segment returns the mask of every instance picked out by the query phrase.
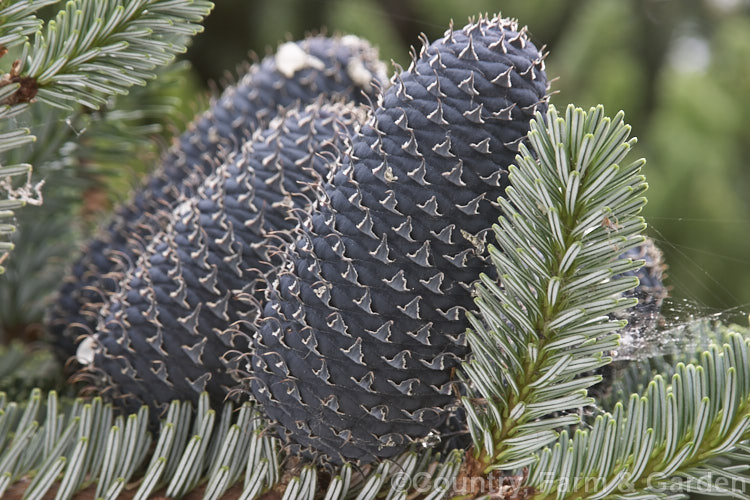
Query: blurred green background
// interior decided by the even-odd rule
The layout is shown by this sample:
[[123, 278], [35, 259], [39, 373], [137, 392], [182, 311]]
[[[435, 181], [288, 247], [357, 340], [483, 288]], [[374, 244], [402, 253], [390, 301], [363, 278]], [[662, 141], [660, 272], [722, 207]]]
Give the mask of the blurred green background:
[[[76, 246], [157, 160], [158, 154], [197, 111], [206, 106], [208, 89], [218, 92], [250, 59], [249, 50], [262, 56], [281, 42], [312, 32], [352, 33], [368, 39], [380, 49], [381, 58], [408, 65], [408, 45], [417, 44], [422, 31], [432, 40], [441, 36], [451, 19], [461, 27], [472, 14], [501, 12], [527, 25], [536, 44], [548, 46], [547, 71], [552, 81], [552, 102], [561, 107], [571, 102], [586, 107], [602, 102], [610, 116], [621, 108], [639, 140], [636, 155], [647, 157], [646, 173], [651, 187], [646, 215], [650, 234], [665, 253], [673, 296], [686, 299], [703, 311], [733, 309], [750, 311], [750, 128], [743, 118], [750, 115], [750, 0], [356, 0], [216, 0], [216, 8], [184, 59], [183, 65], [166, 73], [165, 78], [112, 103], [112, 110], [137, 110], [150, 101], [154, 107], [150, 112], [132, 115], [124, 128], [117, 117], [104, 129], [99, 116], [84, 114], [69, 126], [75, 131], [59, 143], [76, 145], [63, 163], [53, 155], [35, 160], [37, 175], [49, 177], [46, 206], [29, 208], [19, 213], [18, 249], [7, 264], [9, 272], [0, 279], [0, 336], [35, 338], [42, 307], [55, 287], [64, 263], [75, 255]], [[145, 129], [135, 138], [122, 139], [122, 133], [136, 125]], [[54, 116], [40, 119], [45, 123], [56, 123]], [[134, 159], [124, 166], [122, 158]]]

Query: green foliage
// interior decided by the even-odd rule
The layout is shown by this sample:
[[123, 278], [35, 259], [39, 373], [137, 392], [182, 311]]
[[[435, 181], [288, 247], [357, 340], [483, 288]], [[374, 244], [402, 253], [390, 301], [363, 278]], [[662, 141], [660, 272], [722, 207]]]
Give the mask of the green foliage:
[[[630, 122], [641, 139], [636, 152], [649, 158], [648, 177], [652, 188], [645, 214], [649, 224], [649, 233], [664, 252], [673, 296], [722, 309], [750, 303], [750, 276], [747, 257], [750, 253], [750, 234], [745, 230], [750, 220], [750, 205], [746, 194], [750, 188], [747, 165], [748, 131], [742, 120], [748, 111], [750, 60], [750, 10], [745, 2], [659, 2], [604, 0], [579, 1], [577, 13], [563, 29], [562, 35], [547, 61], [550, 75], [561, 77], [555, 86], [564, 100], [587, 106], [601, 103], [611, 108], [627, 110]], [[536, 25], [537, 19], [523, 18], [531, 27]]]
[[480, 318], [469, 316], [474, 329], [468, 337], [474, 358], [463, 367], [475, 391], [463, 400], [470, 416], [469, 427], [486, 469], [514, 469], [531, 464], [534, 451], [557, 439], [557, 427], [579, 424], [579, 416], [569, 411], [594, 404], [586, 390], [602, 379], [592, 372], [611, 361], [603, 354], [616, 348], [618, 337], [614, 332], [626, 323], [610, 320], [606, 316], [634, 305], [637, 300], [620, 298], [620, 294], [637, 286], [636, 277], [614, 277], [637, 268], [643, 263], [619, 258], [620, 254], [642, 242], [645, 225], [639, 214], [646, 201], [643, 195], [647, 185], [639, 173], [644, 160], [622, 163], [635, 140], [628, 138], [630, 127], [624, 124], [622, 112], [612, 119], [605, 117], [601, 106], [586, 112], [570, 105], [562, 118], [551, 105], [546, 118], [537, 113], [528, 136], [534, 154], [523, 145], [516, 166], [510, 166], [508, 200], [499, 199], [504, 215], [494, 228], [498, 246], [488, 250], [499, 275], [498, 283], [484, 275], [477, 289]]
[[[535, 498], [586, 498], [599, 499], [628, 494], [630, 498], [665, 498], [678, 493], [706, 493], [728, 497], [749, 498], [742, 491], [750, 482], [750, 448], [745, 442], [750, 436], [750, 342], [747, 338], [748, 331], [730, 331], [726, 333], [724, 345], [714, 345], [702, 354], [695, 364], [677, 364], [671, 379], [656, 375], [642, 394], [632, 394], [627, 402], [618, 403], [612, 412], [598, 416], [589, 430], [576, 430], [572, 437], [566, 432], [560, 433], [556, 444], [542, 451], [530, 468], [527, 485], [536, 490]], [[738, 465], [726, 464], [727, 457], [737, 461]]]
[[25, 46], [18, 74], [33, 79], [38, 87], [37, 99], [52, 106], [68, 108], [74, 103], [96, 110], [112, 95], [125, 94], [132, 85], [145, 85], [146, 81], [154, 77], [153, 68], [169, 64], [176, 53], [185, 52], [186, 37], [201, 31], [200, 23], [212, 7], [211, 2], [200, 0], [139, 0], [119, 1], [69, 0], [55, 18], [47, 23], [46, 30], [36, 32], [32, 43]]
[[[589, 374], [609, 361], [602, 354], [616, 348], [618, 323], [606, 317], [623, 305], [617, 296], [634, 285], [632, 279], [612, 277], [635, 266], [615, 260], [622, 250], [639, 241], [645, 183], [639, 172], [642, 161], [619, 167], [632, 144], [620, 114], [611, 122], [603, 118], [601, 106], [587, 113], [569, 106], [563, 120], [551, 106], [544, 131], [540, 126], [543, 117], [537, 117], [528, 136], [535, 154], [522, 150], [517, 167], [511, 167], [507, 202], [501, 200], [505, 214], [495, 229], [499, 250], [489, 249], [499, 275], [498, 284], [484, 276], [477, 288], [481, 318], [472, 318], [473, 331], [468, 335], [474, 358], [464, 365], [472, 392], [464, 399], [478, 462], [485, 473], [529, 467], [522, 491], [535, 498], [665, 498], [686, 493], [709, 493], [748, 499], [743, 491], [750, 481], [750, 449], [745, 442], [750, 436], [750, 341], [747, 329], [725, 330], [701, 321], [684, 338], [697, 342], [714, 341], [692, 362], [669, 366], [665, 361], [648, 366], [657, 370], [640, 395], [636, 393], [615, 404], [611, 412], [598, 414], [593, 422], [581, 427], [580, 416], [566, 412], [593, 403], [586, 390], [600, 378]], [[639, 386], [646, 370], [632, 373], [631, 385]], [[694, 351], [686, 350], [680, 356], [690, 360]]]
[[[19, 127], [12, 119], [27, 110], [29, 102], [38, 101], [73, 113], [75, 105], [97, 110], [112, 96], [126, 93], [131, 86], [144, 84], [154, 76], [154, 68], [170, 63], [176, 53], [184, 52], [187, 38], [201, 30], [200, 23], [213, 6], [210, 2], [202, 0], [131, 0], [124, 3], [118, 0], [70, 0], [54, 19], [43, 25], [33, 14], [42, 7], [55, 3], [49, 0], [9, 0], [1, 4], [0, 19], [5, 22], [0, 30], [1, 54], [9, 47], [24, 45], [20, 56], [0, 82], [0, 152], [6, 153], [36, 140], [31, 128]], [[41, 182], [33, 186], [30, 182], [31, 165], [27, 163], [10, 164], [3, 160], [0, 165], [0, 239], [14, 233], [13, 212], [28, 202], [41, 203]], [[14, 244], [0, 240], [0, 264]], [[17, 182], [26, 175], [26, 182]]]
[[347, 498], [373, 499], [380, 494], [390, 498], [402, 498], [416, 489], [434, 499], [444, 495], [460, 465], [461, 453], [454, 452], [441, 459], [428, 452], [408, 452], [395, 460], [356, 472], [349, 464], [331, 472], [329, 484], [322, 486], [315, 466], [304, 465], [291, 472], [282, 467], [278, 440], [263, 431], [267, 425], [258, 412], [249, 402], [236, 409], [229, 401], [219, 414], [209, 408], [208, 396], [204, 394], [197, 409], [186, 403], [173, 402], [158, 434], [152, 438], [147, 429], [149, 411], [144, 406], [138, 414], [114, 417], [112, 408], [98, 397], [91, 399], [60, 399], [54, 391], [44, 397], [41, 391], [35, 389], [23, 403], [11, 402], [4, 393], [0, 393], [0, 496], [22, 477], [34, 477], [25, 487], [24, 499], [39, 499], [53, 489], [57, 489], [57, 498], [67, 499], [83, 489], [93, 492], [95, 498], [116, 498], [127, 484], [136, 483], [134, 499], [145, 499], [159, 491], [169, 498], [178, 498], [200, 486], [204, 499], [217, 499], [238, 482], [243, 483], [236, 494], [239, 498], [253, 499], [273, 488], [283, 493], [283, 498], [313, 499], [319, 488], [326, 487], [325, 498], [333, 500]]
[[35, 16], [36, 12], [43, 7], [57, 3], [60, 0], [21, 0], [13, 2], [2, 2], [0, 10], [0, 46], [6, 50], [25, 43], [28, 36], [38, 32], [42, 25], [42, 21]]

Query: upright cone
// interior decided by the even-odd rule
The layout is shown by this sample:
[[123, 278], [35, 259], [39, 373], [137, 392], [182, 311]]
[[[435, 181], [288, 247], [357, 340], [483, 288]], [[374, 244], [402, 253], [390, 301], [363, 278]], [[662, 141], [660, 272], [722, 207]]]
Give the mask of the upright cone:
[[95, 330], [99, 309], [116, 286], [121, 270], [132, 265], [154, 234], [164, 227], [173, 206], [178, 199], [192, 196], [208, 175], [229, 155], [237, 151], [256, 129], [265, 127], [277, 114], [279, 109], [297, 103], [303, 107], [322, 96], [356, 102], [362, 102], [375, 96], [379, 87], [385, 83], [384, 65], [377, 59], [377, 52], [366, 42], [353, 35], [335, 38], [315, 37], [283, 44], [275, 54], [254, 65], [236, 86], [228, 88], [214, 105], [194, 122], [166, 154], [160, 167], [135, 194], [129, 203], [119, 208], [104, 229], [87, 244], [60, 288], [57, 300], [48, 312], [46, 323], [54, 342], [65, 357], [75, 354], [78, 339]]
[[396, 75], [330, 183], [326, 185], [312, 214], [296, 231], [297, 243], [287, 250], [270, 289], [261, 327], [249, 350], [250, 389], [294, 449], [324, 462], [368, 461], [395, 455], [443, 424], [450, 408], [456, 404], [454, 369], [467, 353], [464, 311], [472, 308], [472, 284], [489, 265], [482, 257], [487, 232], [500, 215], [495, 202], [507, 185], [507, 170], [528, 130], [534, 111], [545, 111], [547, 83], [541, 54], [514, 22], [497, 18], [482, 18], [459, 31], [449, 30], [442, 39], [423, 47], [407, 71]]
[[362, 110], [353, 104], [315, 103], [302, 110], [294, 108], [271, 121], [268, 128], [257, 132], [240, 151], [208, 177], [193, 197], [181, 197], [164, 230], [156, 234], [135, 267], [127, 272], [103, 310], [96, 334], [79, 346], [79, 359], [87, 365], [82, 375], [127, 410], [133, 411], [143, 404], [149, 405], [155, 417], [161, 416], [172, 399], [197, 401], [201, 391], [208, 391], [213, 404], [219, 405], [236, 384], [230, 373], [234, 366], [229, 355], [245, 336], [257, 314], [256, 282], [263, 272], [268, 272], [273, 256], [267, 253], [268, 241], [277, 232], [292, 228], [295, 223], [293, 209], [306, 209], [312, 196], [311, 187], [328, 173], [328, 161], [336, 156], [363, 116]]

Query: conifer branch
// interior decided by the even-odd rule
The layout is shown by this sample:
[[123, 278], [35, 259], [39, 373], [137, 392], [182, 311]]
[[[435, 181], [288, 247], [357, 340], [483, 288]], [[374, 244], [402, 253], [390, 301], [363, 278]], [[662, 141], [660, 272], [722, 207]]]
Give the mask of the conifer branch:
[[[527, 485], [535, 490], [534, 498], [547, 499], [589, 498], [594, 499], [614, 498], [625, 495], [629, 498], [664, 498], [682, 493], [698, 493], [750, 499], [742, 490], [750, 483], [750, 448], [745, 441], [750, 437], [750, 343], [748, 329], [735, 328], [726, 331], [723, 345], [714, 345], [704, 352], [697, 363], [677, 365], [671, 379], [656, 375], [642, 394], [633, 394], [626, 403], [617, 403], [612, 412], [598, 416], [590, 430], [578, 430], [572, 437], [566, 432], [561, 433], [556, 443], [539, 454], [538, 461], [530, 466]], [[726, 459], [731, 459], [734, 464], [726, 465]]]
[[35, 16], [36, 11], [44, 7], [59, 2], [59, 0], [15, 0], [5, 1], [0, 2], [0, 57], [2, 57], [9, 49], [26, 42], [28, 36], [38, 31], [41, 27], [42, 21]]
[[535, 153], [522, 146], [517, 166], [510, 166], [508, 200], [499, 199], [504, 215], [494, 228], [498, 246], [490, 248], [490, 255], [499, 275], [499, 283], [484, 275], [477, 287], [480, 317], [470, 316], [473, 328], [468, 337], [474, 358], [463, 366], [473, 391], [464, 401], [478, 458], [485, 471], [520, 468], [534, 462], [534, 452], [557, 439], [556, 428], [578, 424], [581, 418], [569, 411], [593, 404], [586, 390], [601, 379], [590, 373], [611, 361], [604, 354], [616, 348], [622, 322], [610, 320], [607, 315], [634, 305], [636, 299], [622, 299], [620, 294], [637, 286], [637, 278], [615, 276], [639, 267], [643, 262], [619, 258], [624, 251], [642, 243], [645, 224], [639, 214], [646, 201], [643, 194], [647, 186], [639, 172], [645, 161], [640, 160], [620, 166], [636, 139], [627, 139], [631, 128], [623, 123], [622, 112], [613, 119], [605, 118], [601, 105], [588, 112], [569, 106], [562, 118], [552, 105], [545, 119], [538, 113], [527, 137]]
[[[111, 96], [126, 93], [132, 85], [143, 85], [154, 76], [154, 68], [170, 63], [177, 53], [184, 52], [187, 38], [201, 30], [200, 23], [214, 5], [206, 0], [70, 0], [54, 19], [44, 26], [33, 14], [40, 8], [57, 2], [50, 0], [22, 0], [8, 3], [0, 12], [0, 57], [10, 47], [24, 44], [21, 56], [14, 62], [10, 71], [0, 79], [0, 152], [7, 152], [32, 142], [36, 139], [31, 130], [10, 124], [7, 120], [24, 112], [31, 102], [37, 101], [70, 111], [75, 104], [98, 110]], [[30, 181], [31, 165], [26, 163], [7, 165], [1, 162], [0, 170], [0, 265], [14, 245], [6, 239], [14, 232], [13, 211], [29, 203], [41, 204], [40, 184], [32, 185]], [[25, 183], [17, 183], [24, 175], [27, 179]], [[27, 41], [33, 33], [33, 41]]]
[[353, 497], [370, 500], [383, 495], [387, 498], [403, 498], [416, 492], [438, 499], [448, 491], [461, 463], [461, 453], [455, 451], [442, 459], [426, 450], [420, 454], [410, 451], [397, 458], [355, 472], [349, 463], [331, 472], [329, 484], [321, 484], [317, 469], [311, 465], [303, 465], [290, 473], [282, 468], [282, 452], [278, 440], [265, 431], [267, 423], [250, 402], [237, 409], [229, 401], [219, 413], [210, 408], [208, 395], [204, 393], [196, 409], [186, 402], [173, 401], [158, 434], [153, 438], [147, 430], [148, 410], [145, 406], [136, 414], [114, 417], [112, 405], [103, 403], [101, 398], [68, 400], [62, 399], [53, 391], [45, 396], [37, 388], [24, 403], [12, 402], [0, 391], [0, 451], [0, 498], [6, 492], [19, 493], [14, 487], [22, 477], [34, 476], [29, 483], [15, 486], [25, 492], [25, 498], [40, 498], [56, 490], [58, 498], [67, 499], [84, 489], [96, 497], [116, 498], [127, 484], [136, 484], [133, 499], [146, 499], [161, 491], [168, 498], [178, 498], [200, 487], [204, 499], [218, 499], [232, 487], [237, 498], [255, 498], [272, 489], [291, 499], [310, 499], [322, 491], [331, 500]]
[[53, 106], [68, 106], [75, 103], [95, 109], [105, 103], [107, 96], [124, 93], [133, 85], [143, 85], [154, 76], [154, 68], [168, 64], [176, 53], [184, 52], [187, 38], [202, 30], [200, 23], [212, 7], [211, 2], [200, 0], [132, 0], [127, 2], [115, 1], [71, 0], [46, 27], [44, 31], [37, 32], [32, 43], [24, 47], [26, 58], [21, 58], [22, 64], [18, 71], [20, 76], [33, 79], [37, 89], [38, 100]]

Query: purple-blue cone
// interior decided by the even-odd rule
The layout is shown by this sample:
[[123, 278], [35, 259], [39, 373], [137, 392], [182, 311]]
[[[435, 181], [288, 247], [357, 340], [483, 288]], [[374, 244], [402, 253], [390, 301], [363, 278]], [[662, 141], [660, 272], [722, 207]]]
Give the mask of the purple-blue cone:
[[294, 108], [272, 120], [268, 128], [257, 132], [240, 150], [207, 178], [194, 196], [180, 198], [163, 231], [156, 234], [135, 267], [128, 271], [102, 311], [96, 334], [78, 350], [90, 349], [83, 376], [118, 402], [122, 408], [133, 411], [143, 404], [151, 406], [153, 416], [161, 416], [172, 399], [196, 401], [203, 390], [208, 392], [214, 405], [220, 405], [235, 384], [231, 352], [237, 348], [237, 339], [246, 339], [248, 327], [259, 312], [256, 285], [259, 277], [270, 270], [273, 257], [267, 253], [269, 239], [274, 238], [274, 233], [292, 228], [296, 222], [293, 210], [306, 208], [311, 198], [312, 186], [328, 173], [329, 160], [336, 157], [364, 114], [353, 104], [315, 103], [301, 110]]
[[117, 287], [123, 269], [132, 266], [150, 239], [163, 228], [169, 213], [178, 199], [192, 196], [203, 181], [228, 155], [237, 151], [255, 130], [265, 127], [277, 114], [279, 109], [295, 104], [303, 106], [324, 96], [354, 102], [364, 102], [374, 97], [385, 79], [384, 65], [378, 60], [376, 51], [366, 42], [353, 35], [335, 38], [315, 37], [283, 44], [275, 54], [252, 66], [235, 87], [228, 88], [212, 107], [195, 121], [163, 158], [160, 166], [134, 195], [129, 203], [120, 207], [99, 234], [88, 242], [59, 289], [57, 299], [48, 312], [46, 322], [52, 341], [65, 358], [74, 354], [80, 338], [94, 331], [100, 307]]
[[313, 212], [296, 231], [297, 241], [283, 255], [284, 263], [272, 279], [260, 328], [249, 350], [249, 388], [290, 444], [290, 448], [323, 462], [340, 463], [349, 459], [363, 463], [394, 456], [445, 424], [450, 409], [457, 405], [455, 369], [467, 354], [465, 310], [473, 308], [472, 284], [490, 264], [481, 257], [488, 230], [501, 213], [493, 202], [505, 192], [508, 171], [535, 111], [545, 111], [547, 83], [542, 55], [515, 23], [497, 18], [482, 19], [459, 30], [449, 30], [443, 38], [422, 49], [409, 69], [395, 76], [330, 183], [325, 185]]

